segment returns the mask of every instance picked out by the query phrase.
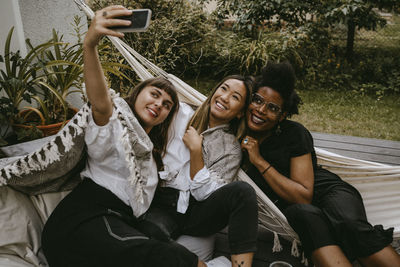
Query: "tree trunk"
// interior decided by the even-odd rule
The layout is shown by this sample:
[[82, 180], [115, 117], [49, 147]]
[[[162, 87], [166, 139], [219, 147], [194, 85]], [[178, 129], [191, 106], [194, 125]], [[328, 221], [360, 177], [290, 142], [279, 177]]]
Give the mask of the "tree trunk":
[[346, 50], [346, 57], [348, 61], [352, 61], [353, 57], [354, 40], [355, 36], [355, 25], [353, 20], [350, 20], [348, 23], [347, 41]]

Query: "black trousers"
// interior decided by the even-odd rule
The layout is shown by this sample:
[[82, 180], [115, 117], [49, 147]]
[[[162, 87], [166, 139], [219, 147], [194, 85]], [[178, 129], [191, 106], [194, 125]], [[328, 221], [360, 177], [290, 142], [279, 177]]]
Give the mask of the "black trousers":
[[393, 227], [385, 231], [381, 225], [373, 226], [367, 221], [365, 209], [362, 200], [361, 196], [355, 188], [343, 181], [339, 181], [336, 185], [327, 190], [322, 194], [315, 192], [317, 196], [314, 200], [312, 204], [295, 204], [290, 206], [283, 211], [289, 223], [298, 234], [306, 253], [310, 256], [311, 252], [320, 247], [331, 245], [339, 245], [347, 257], [352, 261], [360, 257], [366, 257], [384, 248], [392, 242]]
[[151, 267], [155, 266], [186, 267], [197, 266], [198, 260], [197, 256], [182, 246], [174, 242], [165, 242], [149, 238], [140, 228], [140, 220], [133, 216], [130, 207], [126, 205], [108, 190], [96, 184], [91, 179], [86, 179], [77, 186], [68, 196], [61, 201], [46, 223], [42, 235], [42, 244], [45, 255], [51, 267], [66, 266], [82, 267], [99, 266], [123, 266]]
[[[194, 236], [208, 236], [216, 233], [228, 226], [228, 237], [230, 246], [231, 254], [238, 254], [256, 251], [256, 247], [258, 226], [258, 212], [256, 194], [253, 188], [245, 182], [240, 181], [236, 181], [223, 186], [215, 191], [205, 201], [196, 201], [192, 196], [187, 212], [183, 214], [176, 212], [176, 204], [178, 197], [178, 191], [171, 188], [167, 188], [158, 190], [150, 210], [146, 213], [145, 218], [155, 222], [154, 218], [167, 217], [169, 219], [157, 219], [161, 223], [160, 228], [167, 229], [172, 229], [171, 225], [171, 221], [176, 222], [177, 230], [172, 233], [172, 238], [183, 234]], [[164, 212], [163, 216], [159, 215], [160, 212]], [[158, 214], [157, 216], [153, 216], [154, 212]]]

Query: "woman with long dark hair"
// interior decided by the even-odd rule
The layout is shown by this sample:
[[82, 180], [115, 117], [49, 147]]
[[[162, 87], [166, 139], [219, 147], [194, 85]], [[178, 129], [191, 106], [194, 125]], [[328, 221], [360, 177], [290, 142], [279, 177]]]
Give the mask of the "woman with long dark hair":
[[83, 46], [84, 52], [84, 71], [86, 90], [91, 106], [91, 111], [85, 133], [85, 140], [88, 156], [86, 166], [81, 175], [84, 179], [73, 191], [62, 200], [53, 212], [44, 227], [42, 238], [43, 250], [50, 266], [187, 266], [196, 266], [200, 263], [196, 255], [174, 242], [164, 242], [150, 238], [140, 228], [141, 217], [150, 206], [158, 183], [158, 172], [162, 167], [161, 159], [166, 150], [169, 126], [174, 115], [178, 109], [178, 99], [174, 86], [165, 78], [153, 78], [140, 83], [129, 97], [124, 100], [108, 90], [97, 52], [97, 44], [104, 35], [122, 37], [123, 34], [109, 29], [110, 26], [126, 25], [128, 22], [114, 18], [120, 16], [128, 15], [132, 12], [120, 6], [111, 6], [97, 12], [85, 37]]

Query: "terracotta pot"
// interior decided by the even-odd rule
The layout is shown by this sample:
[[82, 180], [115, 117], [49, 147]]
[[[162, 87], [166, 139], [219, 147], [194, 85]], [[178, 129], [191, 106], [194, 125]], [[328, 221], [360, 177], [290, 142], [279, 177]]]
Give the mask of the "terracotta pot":
[[[34, 125], [36, 126], [31, 125], [21, 124], [12, 124], [12, 126], [18, 128], [29, 129], [35, 127], [40, 130], [42, 131], [44, 137], [56, 134], [57, 132], [63, 128], [63, 126], [69, 122], [69, 120], [52, 124], [50, 124], [46, 125], [44, 117], [40, 115], [36, 113], [39, 117], [40, 116], [40, 125]], [[28, 116], [26, 115], [30, 110], [26, 109], [19, 112], [20, 117]], [[72, 115], [71, 117], [77, 113], [79, 109], [73, 108], [69, 108], [69, 113], [73, 114]]]

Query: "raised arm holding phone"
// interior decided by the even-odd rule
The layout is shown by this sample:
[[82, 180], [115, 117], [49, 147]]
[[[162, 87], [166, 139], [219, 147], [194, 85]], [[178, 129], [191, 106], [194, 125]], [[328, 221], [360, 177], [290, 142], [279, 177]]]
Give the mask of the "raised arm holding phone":
[[134, 88], [132, 94], [126, 99], [119, 98], [109, 91], [100, 63], [97, 50], [98, 41], [105, 35], [124, 37], [123, 33], [110, 29], [110, 27], [129, 26], [132, 22], [115, 18], [122, 16], [129, 16], [132, 12], [121, 6], [111, 6], [97, 12], [84, 39], [84, 75], [87, 92], [91, 107], [91, 112], [85, 131], [85, 140], [88, 155], [85, 169], [81, 172], [82, 182], [63, 199], [52, 213], [45, 225], [42, 236], [42, 247], [50, 266], [74, 266], [78, 267], [99, 266], [150, 266], [190, 267], [205, 266], [196, 255], [175, 242], [164, 242], [150, 238], [140, 230], [141, 217], [147, 211], [153, 198], [158, 181], [157, 171], [161, 168], [161, 156], [165, 151], [168, 134], [168, 129], [174, 115], [179, 108], [177, 95], [174, 86], [165, 78], [153, 78], [142, 82]]

